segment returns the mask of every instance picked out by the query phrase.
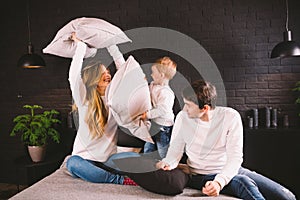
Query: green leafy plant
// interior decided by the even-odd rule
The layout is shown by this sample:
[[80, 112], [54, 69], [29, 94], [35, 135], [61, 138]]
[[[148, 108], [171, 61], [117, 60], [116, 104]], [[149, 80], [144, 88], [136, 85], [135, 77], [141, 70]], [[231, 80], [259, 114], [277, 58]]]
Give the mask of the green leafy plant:
[[[293, 92], [294, 91], [298, 92], [298, 96], [295, 102], [295, 103], [300, 104], [300, 81], [298, 81], [295, 86], [295, 88], [293, 88]], [[299, 115], [300, 117], [300, 112]]]
[[9, 136], [14, 136], [17, 134], [21, 134], [21, 139], [26, 145], [31, 146], [42, 146], [48, 143], [48, 140], [51, 139], [58, 144], [60, 141], [60, 135], [54, 126], [54, 125], [62, 122], [57, 118], [59, 112], [53, 109], [49, 111], [44, 111], [43, 113], [37, 114], [35, 112], [36, 109], [42, 109], [42, 106], [38, 105], [24, 105], [23, 108], [30, 110], [30, 114], [25, 114], [16, 116], [13, 120], [15, 124]]

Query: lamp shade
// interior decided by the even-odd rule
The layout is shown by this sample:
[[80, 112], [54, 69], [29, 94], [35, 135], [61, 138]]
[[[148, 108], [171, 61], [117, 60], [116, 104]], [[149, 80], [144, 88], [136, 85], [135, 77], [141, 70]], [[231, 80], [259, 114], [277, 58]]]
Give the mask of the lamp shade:
[[24, 54], [18, 61], [18, 67], [29, 68], [37, 68], [44, 67], [46, 65], [44, 60], [43, 60], [41, 56], [31, 53], [33, 54]]
[[298, 43], [294, 41], [284, 41], [282, 42], [281, 42], [274, 47], [271, 53], [271, 58], [275, 58], [280, 57], [282, 58], [285, 57], [300, 56], [300, 47]]
[[42, 57], [34, 53], [33, 52], [33, 47], [30, 43], [28, 46], [28, 53], [23, 55], [18, 61], [17, 65], [19, 66], [17, 67], [30, 68], [40, 68], [46, 66], [45, 62]]
[[29, 68], [40, 68], [46, 66], [45, 62], [42, 57], [36, 54], [34, 54], [34, 50], [32, 45], [31, 42], [31, 38], [30, 21], [29, 2], [29, 0], [27, 0], [27, 16], [28, 34], [28, 53], [22, 56], [18, 61], [17, 65], [18, 67]]
[[298, 43], [292, 40], [292, 34], [291, 30], [287, 30], [289, 31], [285, 31], [283, 35], [284, 39], [284, 41], [277, 44], [273, 49], [271, 53], [271, 58], [275, 58], [282, 57], [280, 58], [296, 56], [300, 56], [300, 47]]

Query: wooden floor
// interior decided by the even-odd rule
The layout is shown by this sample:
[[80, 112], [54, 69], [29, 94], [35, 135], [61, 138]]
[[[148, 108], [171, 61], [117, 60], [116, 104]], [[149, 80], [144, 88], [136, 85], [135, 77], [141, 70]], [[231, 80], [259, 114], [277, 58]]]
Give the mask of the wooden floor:
[[[6, 200], [18, 193], [18, 186], [14, 184], [0, 183], [0, 200]], [[26, 188], [28, 186], [24, 186], [23, 185], [19, 186], [19, 188], [20, 191]]]

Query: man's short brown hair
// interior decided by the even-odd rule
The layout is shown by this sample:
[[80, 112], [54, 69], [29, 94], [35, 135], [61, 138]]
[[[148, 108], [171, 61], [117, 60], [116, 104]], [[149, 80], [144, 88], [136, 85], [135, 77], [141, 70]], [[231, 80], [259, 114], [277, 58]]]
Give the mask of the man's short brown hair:
[[192, 85], [185, 88], [182, 93], [183, 97], [184, 98], [189, 101], [191, 101], [198, 105], [201, 110], [204, 106], [204, 105], [208, 105], [211, 106], [212, 109], [214, 109], [216, 105], [217, 94], [215, 86], [210, 83], [203, 80], [198, 80], [196, 81], [195, 81], [191, 84]]

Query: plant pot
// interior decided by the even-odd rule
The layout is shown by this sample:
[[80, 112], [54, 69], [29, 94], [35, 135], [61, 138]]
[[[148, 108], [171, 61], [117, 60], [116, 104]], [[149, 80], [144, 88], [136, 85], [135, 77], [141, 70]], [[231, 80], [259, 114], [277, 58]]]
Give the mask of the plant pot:
[[46, 145], [42, 145], [44, 146], [28, 146], [28, 152], [30, 156], [32, 161], [35, 162], [40, 162], [44, 160], [46, 152]]

